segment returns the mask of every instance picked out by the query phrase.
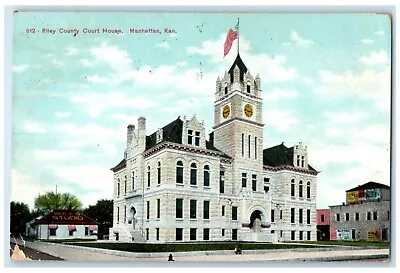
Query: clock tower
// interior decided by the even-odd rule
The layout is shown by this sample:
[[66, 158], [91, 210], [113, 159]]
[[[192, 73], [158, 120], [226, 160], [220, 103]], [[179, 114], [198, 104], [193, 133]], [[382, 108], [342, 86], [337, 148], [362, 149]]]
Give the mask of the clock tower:
[[214, 145], [219, 149], [233, 158], [238, 162], [249, 163], [262, 166], [263, 131], [262, 116], [262, 102], [259, 75], [254, 79], [247, 68], [238, 54], [232, 66], [222, 79], [218, 78], [216, 82], [216, 89], [214, 107]]

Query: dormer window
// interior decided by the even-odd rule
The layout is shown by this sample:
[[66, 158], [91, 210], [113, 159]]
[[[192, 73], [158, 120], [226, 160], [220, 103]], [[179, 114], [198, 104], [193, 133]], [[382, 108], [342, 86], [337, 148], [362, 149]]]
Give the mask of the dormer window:
[[161, 128], [157, 130], [156, 135], [156, 143], [158, 143], [162, 141], [163, 137], [163, 132], [162, 128]]
[[195, 131], [195, 146], [200, 146], [200, 132], [199, 131]]
[[297, 166], [300, 166], [300, 155], [297, 155]]
[[188, 144], [191, 145], [192, 145], [193, 141], [193, 130], [188, 130]]
[[251, 85], [249, 84], [247, 84], [247, 93], [249, 93], [250, 95], [251, 91]]
[[[200, 132], [198, 131], [188, 130], [188, 144], [191, 145], [200, 146]], [[194, 138], [194, 142], [193, 140]]]
[[303, 156], [301, 156], [301, 167], [304, 167], [305, 157]]

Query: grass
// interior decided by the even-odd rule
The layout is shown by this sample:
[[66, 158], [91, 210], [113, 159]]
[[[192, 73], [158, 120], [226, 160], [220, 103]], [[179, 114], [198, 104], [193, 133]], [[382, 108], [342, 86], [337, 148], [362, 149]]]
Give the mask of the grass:
[[[176, 243], [160, 244], [138, 243], [90, 243], [84, 242], [82, 243], [68, 243], [74, 245], [81, 246], [99, 248], [124, 251], [129, 252], [177, 252], [200, 251], [227, 250], [233, 250], [237, 246], [238, 242], [221, 242], [199, 243]], [[256, 243], [247, 243], [241, 242], [240, 244], [242, 250], [274, 249], [306, 248], [314, 248], [325, 247], [320, 245], [311, 245], [289, 244]]]
[[[332, 245], [351, 246], [369, 247], [373, 246], [374, 247], [388, 247], [390, 246], [390, 242], [379, 241], [373, 242], [375, 241], [311, 241], [306, 243], [309, 243], [307, 244], [324, 245]], [[299, 243], [305, 243], [303, 242], [296, 242]]]

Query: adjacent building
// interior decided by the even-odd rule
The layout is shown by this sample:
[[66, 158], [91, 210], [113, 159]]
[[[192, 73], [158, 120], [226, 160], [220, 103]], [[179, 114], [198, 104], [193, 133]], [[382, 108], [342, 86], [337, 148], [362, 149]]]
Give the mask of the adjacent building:
[[317, 240], [319, 241], [323, 241], [330, 240], [330, 210], [328, 209], [317, 209]]
[[390, 241], [390, 213], [391, 209], [390, 202], [390, 187], [386, 185], [374, 182], [369, 182], [346, 191], [346, 202], [341, 205], [330, 206], [330, 240], [354, 240], [377, 241]]
[[55, 210], [47, 214], [39, 217], [26, 224], [26, 236], [38, 239], [97, 239], [98, 223], [81, 213], [73, 210]]
[[291, 241], [316, 240], [316, 203], [317, 171], [309, 165], [307, 147], [301, 143], [288, 148], [283, 143], [263, 150], [264, 132], [261, 81], [258, 75], [254, 78], [238, 54], [230, 69], [222, 77], [216, 80], [213, 131], [207, 136], [204, 122], [195, 117], [180, 117], [147, 136], [145, 117], [139, 117], [137, 127], [130, 124], [127, 128], [127, 141], [123, 159], [111, 169], [114, 173], [113, 189], [114, 209], [113, 226], [110, 230], [110, 240], [149, 242], [211, 241], [259, 241], [268, 242], [280, 240]]

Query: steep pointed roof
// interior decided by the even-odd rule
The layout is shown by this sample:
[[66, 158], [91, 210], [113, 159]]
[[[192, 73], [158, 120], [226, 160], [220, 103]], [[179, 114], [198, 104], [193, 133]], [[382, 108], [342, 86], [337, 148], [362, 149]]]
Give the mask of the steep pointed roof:
[[[294, 150], [292, 146], [289, 148], [285, 146], [283, 142], [280, 144], [263, 150], [263, 165], [268, 166], [274, 167], [283, 166], [294, 166], [293, 159]], [[308, 169], [313, 171], [317, 171], [310, 165], [308, 165]]]
[[234, 69], [236, 65], [238, 66], [241, 73], [241, 75], [246, 73], [248, 69], [247, 68], [243, 61], [242, 60], [240, 56], [240, 54], [238, 54], [234, 62], [228, 72], [230, 74], [232, 74]]

